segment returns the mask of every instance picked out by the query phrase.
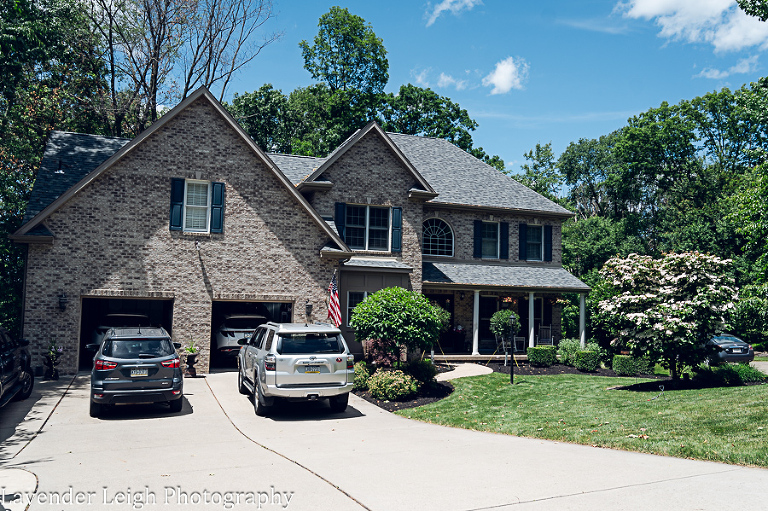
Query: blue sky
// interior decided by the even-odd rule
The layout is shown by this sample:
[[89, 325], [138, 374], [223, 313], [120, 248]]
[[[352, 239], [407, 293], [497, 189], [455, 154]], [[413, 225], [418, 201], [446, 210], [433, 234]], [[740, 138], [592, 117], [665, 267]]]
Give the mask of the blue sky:
[[227, 100], [236, 92], [251, 92], [267, 82], [286, 93], [314, 82], [304, 67], [298, 42], [316, 37], [318, 18], [336, 4], [368, 21], [387, 49], [390, 75], [387, 92], [396, 92], [402, 84], [412, 83], [430, 89], [459, 103], [480, 125], [473, 133], [474, 144], [500, 156], [513, 171], [518, 172], [524, 155], [538, 143], [552, 142], [557, 157], [571, 142], [583, 138], [596, 138], [624, 126], [628, 118], [666, 101], [672, 104], [726, 87], [736, 89], [766, 74], [763, 53], [768, 46], [768, 24], [742, 14], [734, 0], [569, 0], [514, 1], [510, 0], [378, 0], [321, 1], [317, 0], [273, 0], [277, 16], [267, 24], [271, 30], [285, 32], [281, 39], [266, 47], [230, 85]]

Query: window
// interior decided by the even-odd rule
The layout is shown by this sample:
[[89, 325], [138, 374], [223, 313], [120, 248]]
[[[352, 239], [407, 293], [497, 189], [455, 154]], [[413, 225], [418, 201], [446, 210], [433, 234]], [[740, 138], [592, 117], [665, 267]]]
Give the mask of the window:
[[173, 178], [171, 184], [170, 230], [176, 230], [195, 233], [223, 233], [224, 198], [225, 188], [224, 183], [196, 180], [189, 180], [178, 178]]
[[527, 260], [532, 261], [543, 261], [543, 226], [529, 225], [528, 224], [526, 236], [526, 248]]
[[482, 222], [482, 258], [486, 258], [499, 259], [499, 224], [495, 222]]
[[348, 292], [347, 297], [347, 323], [348, 327], [353, 313], [353, 309], [367, 297], [368, 292]]
[[453, 234], [447, 223], [440, 219], [436, 218], [430, 218], [423, 223], [423, 254], [427, 255], [444, 256], [453, 256]]
[[345, 242], [354, 250], [389, 251], [390, 227], [390, 208], [384, 207], [347, 205], [345, 221]]
[[184, 231], [193, 232], [208, 232], [209, 228], [210, 184], [208, 181], [185, 181], [184, 218], [183, 223]]

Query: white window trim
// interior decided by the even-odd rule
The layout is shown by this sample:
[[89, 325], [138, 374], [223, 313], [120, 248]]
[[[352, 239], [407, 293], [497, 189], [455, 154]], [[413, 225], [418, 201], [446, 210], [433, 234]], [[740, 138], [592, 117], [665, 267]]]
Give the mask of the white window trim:
[[[183, 210], [182, 227], [182, 232], [206, 233], [210, 233], [211, 213], [212, 184], [210, 181], [185, 179], [185, 181], [182, 212]], [[187, 228], [187, 209], [192, 208], [203, 209], [203, 206], [188, 206], [187, 201], [188, 183], [202, 183], [207, 185], [207, 196], [205, 209], [206, 211], [205, 217], [206, 227], [205, 229], [195, 229]]]
[[[365, 248], [355, 248], [349, 247], [354, 251], [391, 252], [392, 232], [392, 207], [383, 205], [352, 204], [348, 204], [347, 207], [365, 207], [365, 233], [364, 237], [365, 243]], [[369, 249], [370, 217], [370, 208], [374, 208], [387, 209], [388, 211], [387, 247], [386, 249]]]
[[[481, 259], [496, 260], [500, 259], [500, 222], [490, 221], [483, 221], [483, 224], [496, 224], [496, 252], [495, 256], [487, 256], [483, 254]], [[481, 237], [481, 246], [483, 242]]]
[[439, 220], [443, 222], [448, 228], [451, 234], [451, 251], [450, 255], [427, 254], [425, 250], [425, 239], [422, 239], [422, 254], [431, 257], [455, 257], [455, 246], [456, 238], [455, 233], [453, 228], [445, 219], [437, 217], [431, 217], [423, 221], [422, 225], [430, 220]]
[[350, 303], [350, 299], [349, 297], [350, 293], [363, 293], [363, 300], [365, 300], [369, 293], [366, 291], [358, 291], [352, 290], [354, 291], [347, 291], [346, 310], [347, 311], [346, 316], [346, 326], [351, 327], [350, 323], [351, 313], [351, 309], [349, 305]]
[[528, 224], [526, 236], [527, 239], [528, 234], [531, 228], [534, 228], [538, 230], [540, 234], [539, 246], [539, 250], [538, 257], [531, 257], [530, 251], [528, 245], [528, 240], [526, 239], [526, 259], [527, 261], [542, 262], [544, 259], [544, 228], [542, 225]]

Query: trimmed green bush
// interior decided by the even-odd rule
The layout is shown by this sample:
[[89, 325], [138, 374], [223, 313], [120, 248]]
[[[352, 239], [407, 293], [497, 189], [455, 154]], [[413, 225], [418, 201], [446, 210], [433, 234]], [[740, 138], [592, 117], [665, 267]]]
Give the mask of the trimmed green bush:
[[437, 369], [431, 361], [427, 360], [414, 360], [405, 365], [404, 371], [410, 375], [419, 382], [423, 384], [428, 384], [434, 382], [437, 374]]
[[576, 355], [574, 365], [579, 371], [590, 372], [597, 371], [600, 367], [600, 352], [598, 351], [586, 349], [576, 351]]
[[549, 367], [557, 363], [557, 349], [553, 346], [536, 346], [536, 347], [527, 347], [527, 355], [530, 365], [537, 367]]
[[574, 366], [576, 357], [576, 353], [580, 348], [580, 343], [579, 339], [571, 338], [561, 340], [558, 346], [557, 351], [561, 364], [572, 366]]
[[734, 364], [733, 368], [738, 374], [740, 378], [743, 383], [753, 383], [766, 381], [766, 379], [768, 376], [759, 370], [747, 364]]
[[404, 399], [417, 392], [417, 385], [416, 380], [412, 377], [399, 370], [378, 370], [372, 375], [368, 381], [368, 385], [370, 393], [374, 398], [392, 401]]
[[649, 374], [650, 368], [650, 362], [644, 358], [636, 358], [629, 355], [614, 355], [612, 362], [612, 369], [620, 376], [634, 376], [640, 374]]
[[766, 380], [766, 375], [760, 371], [746, 364], [735, 364], [725, 363], [720, 365], [709, 367], [700, 366], [696, 369], [694, 380], [701, 384], [714, 387], [719, 386], [739, 386], [748, 383], [762, 382]]
[[354, 364], [354, 384], [353, 388], [356, 390], [368, 390], [368, 382], [371, 376], [371, 373], [367, 363], [364, 361], [359, 361]]

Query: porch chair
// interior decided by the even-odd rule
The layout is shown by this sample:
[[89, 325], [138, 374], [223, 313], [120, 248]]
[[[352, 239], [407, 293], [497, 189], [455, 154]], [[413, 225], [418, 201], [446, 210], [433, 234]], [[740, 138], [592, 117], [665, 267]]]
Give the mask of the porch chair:
[[553, 345], [553, 340], [551, 330], [551, 326], [541, 326], [539, 330], [539, 334], [538, 343], [540, 345]]

